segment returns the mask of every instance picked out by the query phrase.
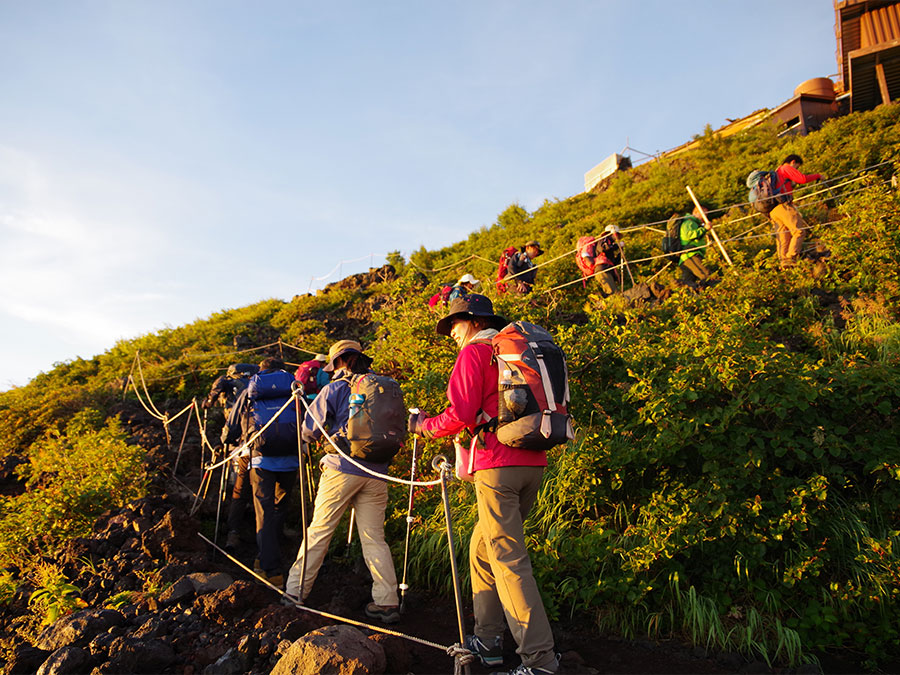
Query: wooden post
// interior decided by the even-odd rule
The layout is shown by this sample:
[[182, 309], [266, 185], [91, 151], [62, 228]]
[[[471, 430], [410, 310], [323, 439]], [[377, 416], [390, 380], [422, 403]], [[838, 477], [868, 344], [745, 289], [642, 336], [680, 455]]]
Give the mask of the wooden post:
[[727, 253], [717, 234], [711, 224], [704, 211], [700, 205], [690, 186], [686, 186], [686, 189], [701, 215], [707, 227], [708, 231], [712, 234], [713, 238], [726, 262], [731, 266], [733, 266], [733, 262]]

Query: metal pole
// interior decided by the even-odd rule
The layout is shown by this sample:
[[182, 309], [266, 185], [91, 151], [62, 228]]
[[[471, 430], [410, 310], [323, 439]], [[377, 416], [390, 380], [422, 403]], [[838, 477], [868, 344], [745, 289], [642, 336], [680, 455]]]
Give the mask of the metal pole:
[[721, 253], [728, 265], [733, 266], [733, 263], [730, 257], [726, 251], [718, 236], [706, 215], [704, 210], [700, 205], [690, 186], [686, 186], [687, 191], [701, 215], [703, 220], [705, 223], [708, 230], [711, 234]]
[[[439, 455], [432, 460], [432, 467], [440, 472], [442, 499], [447, 530], [450, 555], [451, 569], [458, 623], [460, 645], [465, 644], [465, 632], [460, 584], [455, 553], [455, 542], [452, 527], [452, 521], [447, 486], [450, 474], [451, 466], [446, 457]], [[461, 665], [462, 673], [470, 673], [468, 665]]]
[[[399, 586], [401, 593], [400, 612], [405, 613], [405, 604], [406, 592], [409, 587], [407, 583], [408, 558], [411, 528], [413, 520], [412, 516], [412, 512], [414, 496], [414, 488], [413, 483], [415, 479], [416, 462], [418, 443], [418, 437], [414, 438], [411, 464], [410, 483], [408, 502], [408, 511], [406, 519], [407, 525], [405, 543], [404, 563], [402, 581]], [[413, 414], [420, 412], [416, 408]]]
[[[302, 540], [301, 544], [303, 553], [298, 600], [303, 603], [305, 595], [305, 579], [308, 551], [306, 497], [304, 489], [304, 466], [309, 466], [305, 460], [304, 445], [301, 434], [301, 422], [300, 407], [295, 399], [295, 411], [296, 417], [299, 464], [299, 473], [301, 504], [301, 524]], [[302, 399], [304, 404], [302, 385], [294, 388], [294, 395], [296, 399]]]

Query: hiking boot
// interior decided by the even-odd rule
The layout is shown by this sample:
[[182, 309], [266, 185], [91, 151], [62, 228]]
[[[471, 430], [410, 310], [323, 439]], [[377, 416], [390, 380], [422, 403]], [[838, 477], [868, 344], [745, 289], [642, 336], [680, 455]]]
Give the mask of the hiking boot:
[[241, 542], [240, 537], [238, 532], [234, 530], [230, 530], [227, 534], [225, 543], [225, 547], [226, 551], [232, 552], [237, 549]]
[[399, 622], [400, 618], [400, 614], [398, 606], [382, 606], [372, 602], [366, 605], [365, 612], [366, 616], [370, 618], [377, 619], [386, 624], [391, 624]]
[[290, 607], [297, 607], [303, 605], [303, 602], [296, 596], [292, 595], [288, 593], [284, 593], [282, 596], [280, 601], [282, 605]]
[[493, 667], [502, 665], [503, 661], [502, 638], [498, 636], [493, 640], [493, 644], [489, 646], [488, 644], [476, 635], [465, 635], [464, 647], [477, 656], [483, 665], [489, 667]]

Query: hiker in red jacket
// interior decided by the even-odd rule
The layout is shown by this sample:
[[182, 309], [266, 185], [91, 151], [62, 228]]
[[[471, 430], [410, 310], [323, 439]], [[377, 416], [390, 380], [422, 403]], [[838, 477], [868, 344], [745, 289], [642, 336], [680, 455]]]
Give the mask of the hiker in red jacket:
[[808, 227], [799, 212], [793, 204], [793, 184], [804, 184], [822, 179], [820, 174], [804, 174], [798, 170], [803, 161], [797, 154], [789, 154], [777, 171], [776, 192], [779, 204], [773, 208], [769, 215], [776, 227], [776, 247], [781, 267], [790, 267], [794, 265], [801, 251]]
[[[515, 448], [502, 444], [493, 432], [484, 430], [474, 450], [474, 480], [478, 517], [470, 542], [470, 569], [475, 619], [474, 635], [465, 636], [465, 646], [489, 668], [503, 663], [502, 638], [507, 624], [516, 642], [523, 664], [511, 673], [553, 674], [558, 668], [552, 632], [533, 573], [525, 542], [523, 524], [538, 494], [547, 460], [545, 451]], [[491, 301], [483, 295], [470, 294], [451, 301], [447, 313], [437, 324], [436, 333], [453, 338], [460, 350], [447, 387], [448, 407], [439, 415], [429, 418], [422, 413], [411, 415], [408, 430], [428, 438], [464, 435], [471, 439], [480, 423], [498, 416], [498, 366], [492, 355], [491, 339], [508, 321], [494, 313]]]

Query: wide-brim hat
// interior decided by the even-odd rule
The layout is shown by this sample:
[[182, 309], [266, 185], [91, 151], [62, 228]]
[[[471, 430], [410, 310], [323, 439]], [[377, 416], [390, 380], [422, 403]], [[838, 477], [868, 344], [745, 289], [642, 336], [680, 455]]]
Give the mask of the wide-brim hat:
[[473, 286], [482, 283], [471, 274], [467, 273], [462, 276], [458, 280], [457, 284], [461, 285], [462, 284], [469, 283], [473, 285]]
[[490, 299], [483, 295], [471, 293], [461, 297], [454, 298], [449, 304], [447, 314], [437, 322], [436, 331], [439, 335], [449, 336], [453, 320], [458, 317], [467, 315], [471, 317], [485, 317], [489, 319], [492, 327], [499, 329], [505, 326], [508, 322], [505, 318], [494, 313]]
[[535, 247], [538, 251], [537, 255], [543, 254], [544, 252], [539, 243], [535, 240], [531, 240], [526, 242], [525, 246], [526, 250], [529, 247]]
[[357, 353], [366, 359], [371, 363], [371, 358], [367, 356], [363, 353], [361, 345], [357, 342], [353, 340], [342, 340], [335, 343], [330, 347], [328, 357], [328, 362], [323, 368], [324, 371], [329, 373], [333, 372], [335, 364], [335, 360], [340, 357], [352, 353]]

